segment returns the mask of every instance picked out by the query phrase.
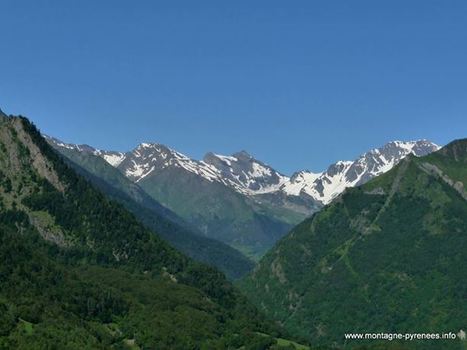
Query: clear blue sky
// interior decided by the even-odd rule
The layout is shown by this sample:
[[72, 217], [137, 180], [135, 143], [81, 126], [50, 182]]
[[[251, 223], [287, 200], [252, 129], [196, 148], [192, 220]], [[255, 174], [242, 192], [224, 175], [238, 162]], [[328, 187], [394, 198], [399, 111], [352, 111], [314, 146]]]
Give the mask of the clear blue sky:
[[81, 1], [1, 0], [0, 5], [0, 107], [7, 113], [28, 115], [44, 132], [70, 142], [86, 143], [105, 149], [128, 150], [143, 141], [161, 142], [198, 159], [207, 151], [227, 154], [244, 149], [285, 173], [304, 168], [319, 171], [335, 160], [355, 158], [360, 153], [394, 139], [407, 140], [425, 138], [443, 144], [454, 138], [467, 137], [467, 1], [373, 1], [191, 1]]

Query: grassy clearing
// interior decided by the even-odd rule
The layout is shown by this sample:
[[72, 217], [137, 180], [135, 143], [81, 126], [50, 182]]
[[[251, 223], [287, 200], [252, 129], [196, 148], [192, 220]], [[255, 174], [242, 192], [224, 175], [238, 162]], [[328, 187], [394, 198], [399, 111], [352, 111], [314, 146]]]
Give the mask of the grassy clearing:
[[27, 336], [31, 336], [34, 333], [33, 324], [20, 318], [19, 321], [20, 321], [19, 326], [23, 329]]
[[281, 346], [285, 346], [283, 347], [289, 346], [291, 345], [295, 347], [296, 350], [310, 350], [310, 347], [296, 343], [296, 342], [281, 338], [276, 338], [277, 342], [278, 345]]

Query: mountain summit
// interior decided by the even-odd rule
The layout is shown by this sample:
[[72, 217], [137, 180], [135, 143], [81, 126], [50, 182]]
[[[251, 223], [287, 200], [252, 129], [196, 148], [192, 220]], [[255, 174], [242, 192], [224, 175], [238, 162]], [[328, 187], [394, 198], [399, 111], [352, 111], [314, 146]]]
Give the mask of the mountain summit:
[[241, 151], [229, 156], [225, 156], [212, 153], [207, 153], [203, 159], [205, 163], [209, 164], [216, 169], [225, 184], [244, 194], [249, 195], [271, 192], [278, 190], [280, 186], [288, 180], [288, 178], [275, 170], [271, 167], [253, 157], [245, 151]]

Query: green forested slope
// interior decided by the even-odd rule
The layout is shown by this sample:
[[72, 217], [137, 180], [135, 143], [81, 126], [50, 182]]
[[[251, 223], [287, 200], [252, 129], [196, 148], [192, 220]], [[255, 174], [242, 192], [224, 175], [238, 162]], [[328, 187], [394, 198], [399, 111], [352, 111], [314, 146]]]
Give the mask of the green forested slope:
[[231, 279], [241, 278], [253, 268], [254, 263], [238, 251], [222, 242], [196, 234], [193, 229], [174, 213], [161, 205], [144, 192], [139, 186], [128, 179], [118, 170], [113, 167], [100, 157], [88, 153], [62, 147], [58, 147], [55, 149], [65, 156], [66, 161], [80, 174], [85, 177], [107, 195], [121, 203], [143, 223], [182, 252], [196, 260], [213, 266], [225, 273]]
[[0, 117], [0, 258], [2, 262], [0, 269], [0, 348], [45, 349], [122, 348], [185, 349], [238, 348], [259, 338], [257, 332], [275, 334], [275, 330], [237, 291], [217, 270], [195, 262], [179, 253], [143, 226], [120, 205], [109, 200], [68, 167], [42, 138], [36, 128], [25, 119]]
[[[320, 212], [296, 227], [273, 248], [261, 261], [257, 269], [240, 284], [253, 302], [271, 317], [280, 321], [290, 332], [306, 337], [314, 344], [351, 348], [359, 344], [351, 341], [345, 343], [343, 334], [351, 332], [399, 332], [403, 333], [446, 332], [458, 332], [467, 328], [467, 281], [466, 277], [467, 255], [467, 198], [466, 193], [467, 139], [453, 142], [437, 152], [422, 158], [409, 157], [389, 172], [360, 187], [350, 189]], [[435, 341], [403, 342], [403, 348], [436, 349], [446, 348], [463, 349], [467, 343], [458, 341]], [[375, 341], [363, 344], [376, 345]]]
[[146, 177], [138, 183], [150, 196], [175, 212], [185, 220], [207, 236], [226, 243], [239, 250], [246, 255], [254, 259], [258, 259], [280, 238], [292, 227], [292, 223], [300, 222], [296, 214], [289, 216], [284, 209], [280, 215], [275, 211], [259, 204], [250, 199], [219, 183], [207, 181], [194, 174], [179, 168], [174, 167], [165, 169], [159, 173]]

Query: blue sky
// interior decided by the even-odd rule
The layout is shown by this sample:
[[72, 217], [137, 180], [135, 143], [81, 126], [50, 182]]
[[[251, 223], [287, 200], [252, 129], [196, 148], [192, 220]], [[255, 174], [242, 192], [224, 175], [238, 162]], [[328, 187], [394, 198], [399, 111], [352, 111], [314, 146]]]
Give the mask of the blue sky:
[[198, 159], [207, 151], [226, 154], [244, 149], [283, 172], [290, 173], [299, 169], [321, 170], [335, 160], [355, 158], [360, 153], [394, 139], [406, 140], [427, 138], [441, 144], [467, 135], [467, 1], [192, 1], [35, 1], [3, 0], [0, 4], [0, 106], [6, 113], [28, 115], [44, 132], [70, 142], [87, 143], [104, 149], [127, 150], [144, 141], [161, 142]]

